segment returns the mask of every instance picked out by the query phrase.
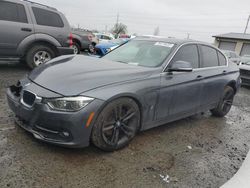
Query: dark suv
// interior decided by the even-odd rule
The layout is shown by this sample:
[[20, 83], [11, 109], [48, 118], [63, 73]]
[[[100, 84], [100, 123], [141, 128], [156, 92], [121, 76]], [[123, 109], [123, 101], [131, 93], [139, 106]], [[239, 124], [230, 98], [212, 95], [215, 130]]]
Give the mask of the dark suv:
[[95, 45], [99, 43], [98, 39], [97, 38], [91, 31], [85, 30], [72, 30], [73, 39], [73, 43], [72, 48], [74, 49], [74, 53], [76, 54], [80, 54], [81, 51], [88, 50], [91, 54], [92, 52], [93, 54]]
[[53, 58], [60, 55], [73, 54], [73, 49], [69, 47], [72, 43], [72, 36], [70, 32], [70, 27], [68, 22], [64, 15], [55, 9], [50, 7], [29, 1], [11, 0], [0, 0], [0, 61], [15, 61], [24, 60], [30, 68], [33, 68], [48, 61]]

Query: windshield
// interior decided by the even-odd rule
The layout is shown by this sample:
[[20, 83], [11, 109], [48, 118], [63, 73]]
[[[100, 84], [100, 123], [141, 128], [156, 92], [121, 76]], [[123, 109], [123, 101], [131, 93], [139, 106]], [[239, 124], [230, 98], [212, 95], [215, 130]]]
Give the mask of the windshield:
[[246, 64], [250, 62], [250, 57], [244, 56], [241, 58], [242, 63]]
[[242, 61], [243, 66], [244, 65], [250, 65], [250, 60], [248, 61], [243, 62], [245, 61]]
[[113, 61], [136, 65], [139, 66], [152, 67], [156, 67], [161, 65], [170, 53], [174, 45], [175, 44], [165, 42], [147, 41], [133, 40], [135, 41], [131, 41], [111, 52], [102, 58], [107, 59]]

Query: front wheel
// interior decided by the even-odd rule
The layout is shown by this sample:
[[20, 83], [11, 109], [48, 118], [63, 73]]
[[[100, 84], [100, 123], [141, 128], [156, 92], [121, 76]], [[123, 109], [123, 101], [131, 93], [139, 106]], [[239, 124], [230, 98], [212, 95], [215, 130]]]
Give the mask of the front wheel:
[[91, 139], [94, 145], [103, 150], [108, 151], [112, 151], [120, 149], [126, 146], [135, 136], [139, 128], [140, 124], [140, 112], [138, 106], [135, 101], [129, 98], [120, 98], [109, 103], [102, 111], [98, 117], [92, 131]]
[[226, 86], [224, 90], [223, 96], [220, 101], [217, 107], [211, 110], [210, 110], [212, 114], [213, 115], [219, 117], [224, 117], [230, 110], [233, 103], [234, 95], [235, 97], [235, 92], [233, 88], [229, 86]]

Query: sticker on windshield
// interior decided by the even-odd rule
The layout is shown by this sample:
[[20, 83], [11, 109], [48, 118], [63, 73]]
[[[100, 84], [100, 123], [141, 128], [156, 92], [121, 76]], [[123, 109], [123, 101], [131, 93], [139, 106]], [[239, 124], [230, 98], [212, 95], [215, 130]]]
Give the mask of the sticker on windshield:
[[174, 44], [162, 42], [157, 42], [153, 45], [160, 46], [171, 48], [175, 45]]

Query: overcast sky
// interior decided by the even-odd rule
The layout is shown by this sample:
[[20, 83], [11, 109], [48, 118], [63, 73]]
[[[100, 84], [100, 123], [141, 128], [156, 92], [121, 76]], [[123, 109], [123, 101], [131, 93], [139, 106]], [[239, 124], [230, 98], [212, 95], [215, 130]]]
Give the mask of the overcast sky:
[[[65, 14], [71, 25], [77, 27], [79, 23], [81, 28], [92, 29], [105, 30], [106, 24], [109, 31], [116, 21], [117, 14], [119, 11], [119, 21], [127, 25], [129, 34], [137, 33], [141, 35], [144, 34], [152, 34], [157, 26], [159, 26], [161, 36], [168, 36], [180, 38], [186, 38], [189, 32], [192, 39], [200, 40], [209, 42], [213, 42], [212, 35], [231, 32], [243, 32], [247, 21], [247, 18], [250, 13], [250, 0], [166, 0], [35, 0], [35, 1], [52, 6], [56, 8]], [[250, 33], [250, 25], [248, 31]]]

